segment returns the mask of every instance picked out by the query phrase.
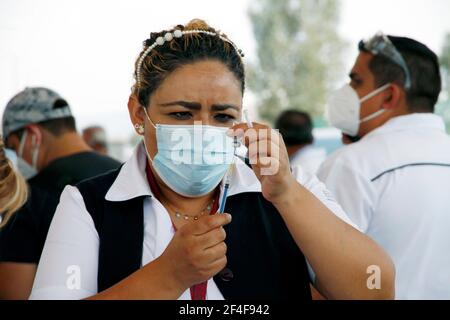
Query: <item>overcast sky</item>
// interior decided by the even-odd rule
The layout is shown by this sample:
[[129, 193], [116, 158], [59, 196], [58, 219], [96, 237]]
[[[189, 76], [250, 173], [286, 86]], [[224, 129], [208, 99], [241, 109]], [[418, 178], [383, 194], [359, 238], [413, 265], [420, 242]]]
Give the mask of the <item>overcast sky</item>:
[[[68, 100], [78, 121], [79, 129], [91, 124], [100, 124], [106, 127], [110, 136], [115, 139], [129, 138], [133, 130], [128, 119], [126, 104], [132, 82], [133, 64], [144, 40], [151, 31], [158, 31], [190, 20], [195, 17], [203, 18], [213, 26], [227, 33], [246, 54], [247, 59], [255, 58], [255, 46], [250, 23], [247, 17], [247, 7], [252, 0], [233, 0], [223, 1], [201, 0], [152, 1], [134, 0], [120, 1], [94, 0], [0, 0], [0, 113], [13, 95], [27, 86], [47, 86], [57, 91]], [[356, 54], [356, 44], [361, 39], [369, 36], [380, 30], [391, 34], [411, 36], [425, 43], [439, 53], [444, 35], [450, 31], [450, 0], [342, 0], [341, 22], [338, 31], [351, 45], [346, 63], [349, 68]], [[250, 98], [246, 104], [252, 104]]]

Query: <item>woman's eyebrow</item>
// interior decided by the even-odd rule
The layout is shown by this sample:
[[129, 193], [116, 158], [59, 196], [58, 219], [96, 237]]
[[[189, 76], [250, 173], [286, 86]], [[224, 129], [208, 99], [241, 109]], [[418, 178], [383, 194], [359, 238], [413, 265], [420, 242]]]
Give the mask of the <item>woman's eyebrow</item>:
[[165, 107], [166, 106], [180, 106], [184, 107], [188, 109], [195, 110], [201, 110], [201, 104], [196, 102], [180, 101], [172, 101], [174, 102], [170, 102], [161, 104], [158, 105]]
[[237, 106], [229, 104], [214, 104], [211, 106], [211, 110], [214, 111], [223, 111], [229, 109], [235, 109], [236, 111], [240, 111], [241, 108]]
[[[180, 106], [193, 110], [201, 110], [201, 104], [196, 102], [182, 101], [175, 101], [166, 103], [159, 104], [159, 105], [164, 107], [169, 106]], [[241, 108], [237, 106], [230, 104], [214, 104], [210, 107], [212, 111], [223, 111], [229, 109], [233, 109], [239, 112]]]

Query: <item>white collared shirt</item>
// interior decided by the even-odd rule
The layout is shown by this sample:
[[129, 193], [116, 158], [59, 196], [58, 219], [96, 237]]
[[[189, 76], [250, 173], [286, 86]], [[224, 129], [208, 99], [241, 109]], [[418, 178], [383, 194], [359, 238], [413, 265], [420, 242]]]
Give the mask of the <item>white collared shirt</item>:
[[450, 299], [450, 138], [445, 132], [444, 124], [441, 118], [432, 114], [413, 114], [394, 118], [370, 133], [359, 142], [343, 148], [328, 158], [319, 171], [318, 176], [333, 193], [345, 211], [361, 230], [380, 244], [391, 255], [396, 267], [396, 298], [401, 299]]
[[[49, 231], [38, 268], [30, 299], [83, 299], [97, 294], [97, 284], [99, 241], [99, 237], [91, 216], [85, 207], [83, 199], [77, 188], [68, 185], [63, 192]], [[174, 235], [174, 229], [168, 213], [164, 207], [152, 194], [145, 175], [146, 158], [142, 143], [136, 149], [130, 160], [126, 162], [104, 198], [110, 201], [124, 201], [141, 196], [147, 196], [144, 202], [144, 238], [142, 260], [142, 264], [146, 265], [160, 256], [164, 251]], [[236, 164], [229, 191], [229, 196], [246, 192], [261, 192], [261, 185], [252, 170], [243, 162], [237, 158]], [[308, 189], [339, 217], [351, 225], [350, 221], [338, 204], [328, 197], [329, 193], [316, 177], [305, 173], [297, 169], [294, 173], [300, 183]], [[212, 278], [207, 283], [207, 299], [219, 300], [224, 298]], [[78, 270], [80, 274], [80, 288], [74, 288], [74, 275]], [[190, 291], [186, 290], [178, 299], [191, 299]], [[312, 277], [314, 277], [313, 271], [309, 267]]]

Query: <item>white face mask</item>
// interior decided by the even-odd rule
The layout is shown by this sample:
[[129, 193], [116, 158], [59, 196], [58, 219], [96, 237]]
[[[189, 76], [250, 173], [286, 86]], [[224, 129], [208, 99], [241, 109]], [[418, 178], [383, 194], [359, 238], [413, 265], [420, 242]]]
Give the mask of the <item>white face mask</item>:
[[360, 120], [360, 112], [361, 104], [389, 88], [391, 84], [388, 83], [360, 99], [355, 90], [350, 85], [346, 84], [345, 86], [333, 93], [329, 100], [326, 110], [326, 117], [331, 125], [339, 129], [346, 134], [353, 137], [358, 134], [360, 124], [371, 120], [379, 116], [387, 110], [383, 109], [376, 112], [371, 115]]

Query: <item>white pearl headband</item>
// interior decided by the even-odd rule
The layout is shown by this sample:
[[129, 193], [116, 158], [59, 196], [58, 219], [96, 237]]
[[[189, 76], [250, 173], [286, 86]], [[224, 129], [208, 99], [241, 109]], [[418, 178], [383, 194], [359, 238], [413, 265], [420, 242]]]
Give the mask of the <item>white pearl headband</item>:
[[206, 34], [212, 36], [219, 36], [220, 39], [232, 45], [241, 58], [245, 56], [241, 49], [238, 49], [236, 45], [222, 34], [199, 29], [189, 30], [183, 31], [178, 29], [173, 32], [174, 33], [170, 32], [166, 33], [163, 38], [162, 35], [156, 39], [154, 43], [147, 48], [138, 61], [137, 69], [136, 73], [137, 77], [137, 84], [138, 88], [140, 87], [141, 77], [141, 70], [142, 64], [147, 55], [155, 48], [158, 46], [162, 46], [165, 42], [169, 42], [173, 40], [173, 38], [179, 38], [187, 34]]

